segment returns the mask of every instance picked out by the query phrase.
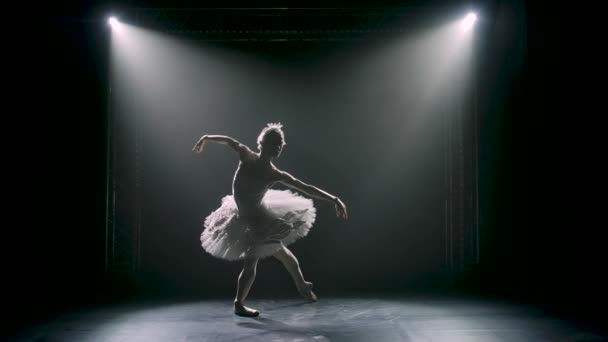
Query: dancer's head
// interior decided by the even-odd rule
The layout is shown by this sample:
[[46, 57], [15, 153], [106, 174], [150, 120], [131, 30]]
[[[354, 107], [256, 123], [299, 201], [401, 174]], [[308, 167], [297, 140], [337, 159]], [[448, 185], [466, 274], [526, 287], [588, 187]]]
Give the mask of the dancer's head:
[[271, 157], [276, 158], [279, 156], [285, 143], [285, 139], [281, 123], [268, 123], [257, 138], [258, 148], [262, 154], [265, 154]]

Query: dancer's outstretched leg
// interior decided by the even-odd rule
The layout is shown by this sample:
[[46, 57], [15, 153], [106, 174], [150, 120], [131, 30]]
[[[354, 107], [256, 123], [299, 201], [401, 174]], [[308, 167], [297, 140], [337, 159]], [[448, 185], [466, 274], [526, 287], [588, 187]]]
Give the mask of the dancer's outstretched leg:
[[255, 279], [258, 260], [257, 258], [250, 258], [244, 260], [243, 268], [239, 276], [237, 286], [237, 292], [236, 297], [234, 303], [234, 313], [240, 316], [253, 317], [260, 315], [258, 311], [251, 308], [245, 306], [244, 302]]
[[283, 245], [281, 249], [273, 255], [276, 258], [283, 264], [292, 277], [300, 294], [304, 297], [311, 301], [317, 301], [317, 297], [312, 290], [313, 283], [305, 281], [297, 259], [293, 253]]

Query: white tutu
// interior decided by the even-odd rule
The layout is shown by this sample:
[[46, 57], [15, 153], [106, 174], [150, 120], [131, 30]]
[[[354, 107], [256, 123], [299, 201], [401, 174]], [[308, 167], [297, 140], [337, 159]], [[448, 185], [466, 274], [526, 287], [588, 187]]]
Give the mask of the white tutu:
[[232, 195], [225, 196], [220, 207], [214, 211], [205, 219], [204, 230], [201, 236], [201, 242], [204, 249], [213, 256], [228, 260], [236, 260], [251, 257], [263, 258], [271, 255], [281, 249], [283, 245], [287, 246], [298, 239], [307, 235], [315, 220], [316, 210], [311, 199], [306, 198], [287, 190], [268, 190], [262, 201], [262, 211], [255, 223], [251, 222], [240, 216], [236, 204]]

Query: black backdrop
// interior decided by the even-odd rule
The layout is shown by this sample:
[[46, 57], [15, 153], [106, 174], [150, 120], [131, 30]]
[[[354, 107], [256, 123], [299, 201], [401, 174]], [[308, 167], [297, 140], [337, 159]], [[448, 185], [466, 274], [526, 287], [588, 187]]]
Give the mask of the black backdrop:
[[[202, 134], [228, 134], [255, 149], [255, 139], [266, 122], [281, 121], [285, 126], [287, 145], [275, 164], [306, 182], [338, 195], [346, 202], [351, 213], [348, 222], [337, 220], [332, 203], [316, 201], [318, 218], [309, 236], [292, 246], [306, 275], [326, 291], [399, 289], [406, 285], [436, 282], [444, 269], [444, 118], [455, 113], [454, 107], [447, 112], [442, 106], [421, 114], [410, 108], [415, 101], [398, 89], [404, 78], [394, 75], [411, 73], [399, 58], [379, 58], [374, 62], [356, 61], [362, 50], [374, 48], [369, 46], [344, 47], [338, 58], [330, 53], [339, 48], [337, 43], [271, 42], [240, 44], [231, 47], [281, 63], [281, 67], [252, 71], [242, 66], [228, 64], [226, 68], [239, 75], [235, 80], [227, 80], [228, 75], [207, 81], [200, 89], [196, 81], [189, 87], [203, 106], [192, 106], [184, 111], [178, 102], [175, 110], [143, 110], [136, 105], [123, 115], [138, 115], [142, 132], [142, 224], [141, 254], [142, 272], [153, 278], [172, 288], [203, 293], [233, 292], [239, 264], [216, 261], [201, 250], [199, 238], [203, 218], [219, 206], [221, 198], [231, 192], [231, 182], [238, 160], [234, 152], [224, 147], [209, 145], [201, 155], [192, 154], [191, 147]], [[286, 272], [271, 263], [260, 263], [256, 293], [275, 293], [293, 289]], [[131, 101], [141, 103], [151, 100], [140, 97]], [[121, 173], [116, 171], [116, 181], [122, 185]], [[173, 83], [168, 72], [163, 81]], [[166, 95], [162, 102], [172, 101], [171, 95]], [[240, 63], [253, 63], [244, 58]], [[163, 107], [152, 104], [145, 108]], [[434, 106], [444, 101], [434, 100]]]

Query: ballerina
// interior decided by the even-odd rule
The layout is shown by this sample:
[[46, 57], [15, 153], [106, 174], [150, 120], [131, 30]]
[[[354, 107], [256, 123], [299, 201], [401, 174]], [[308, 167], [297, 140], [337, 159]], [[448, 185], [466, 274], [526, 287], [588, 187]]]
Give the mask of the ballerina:
[[255, 279], [257, 263], [260, 259], [273, 256], [283, 264], [293, 279], [300, 295], [311, 301], [316, 301], [317, 297], [312, 290], [314, 284], [305, 280], [296, 257], [286, 246], [307, 235], [315, 220], [316, 210], [311, 199], [299, 195], [289, 190], [277, 190], [269, 189], [278, 182], [312, 197], [334, 203], [337, 217], [347, 219], [347, 210], [345, 204], [337, 197], [314, 186], [304, 183], [290, 174], [275, 167], [271, 161], [279, 157], [286, 142], [281, 123], [268, 123], [257, 138], [259, 152], [254, 152], [247, 146], [230, 137], [222, 135], [203, 135], [193, 147], [194, 152], [201, 153], [206, 143], [210, 142], [227, 145], [238, 153], [240, 161], [233, 179], [232, 194], [224, 197], [221, 206], [210, 214], [205, 220], [201, 241], [203, 247], [210, 255], [227, 260], [243, 260], [243, 267], [238, 278], [236, 296], [234, 302], [234, 314], [241, 316], [254, 317], [259, 315], [259, 311], [245, 306], [244, 302]]

